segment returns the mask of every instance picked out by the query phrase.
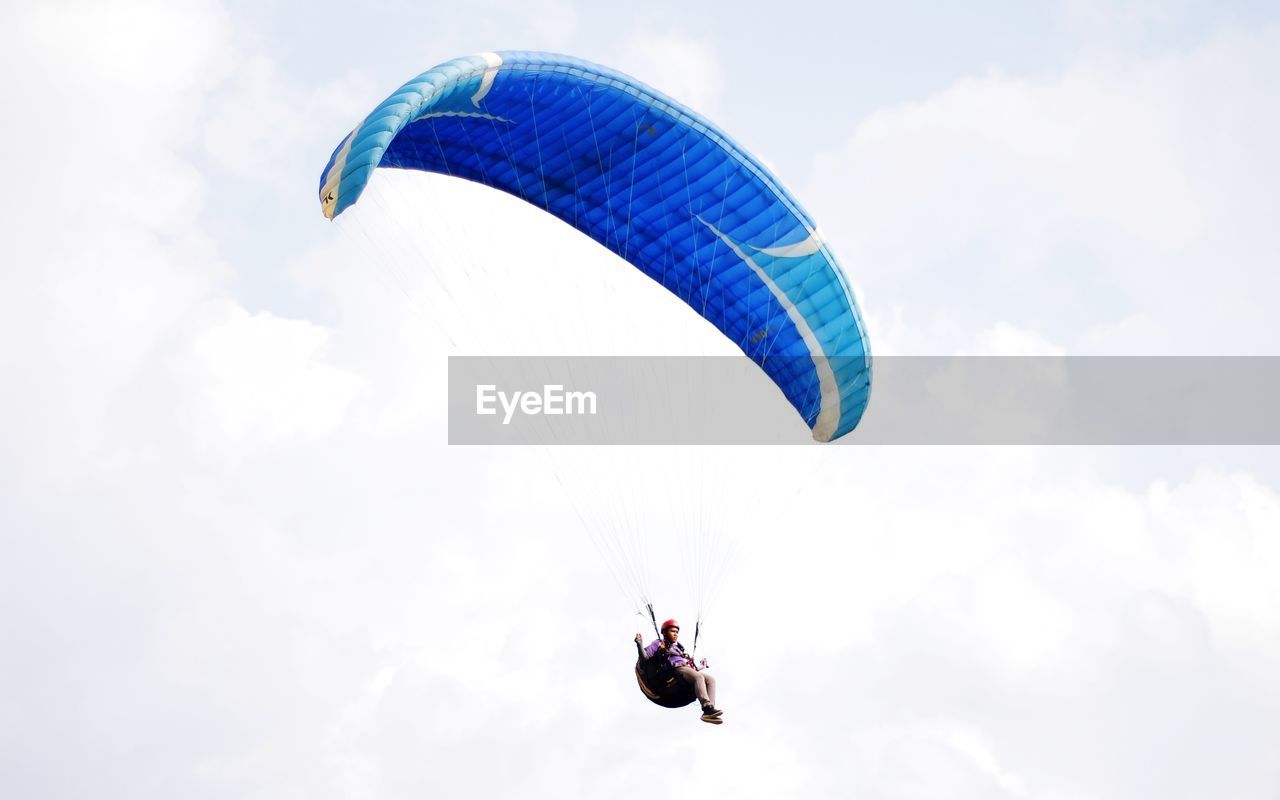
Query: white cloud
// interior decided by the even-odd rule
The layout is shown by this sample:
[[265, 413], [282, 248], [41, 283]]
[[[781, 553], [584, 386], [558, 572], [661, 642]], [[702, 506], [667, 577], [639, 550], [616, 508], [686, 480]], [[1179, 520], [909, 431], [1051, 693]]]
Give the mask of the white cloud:
[[1063, 348], [1048, 341], [1036, 332], [1022, 330], [1008, 323], [1001, 322], [978, 333], [975, 339], [975, 349], [971, 352], [960, 352], [964, 355], [1003, 356], [1064, 356]]
[[251, 315], [236, 306], [227, 310], [223, 320], [199, 331], [183, 359], [174, 365], [195, 403], [189, 423], [200, 447], [243, 446], [256, 440], [272, 446], [291, 439], [317, 440], [330, 434], [343, 419], [348, 406], [362, 385], [360, 378], [323, 362], [329, 332], [306, 321], [280, 319], [264, 313]]
[[[1097, 477], [1107, 453], [1018, 449], [805, 448], [718, 453], [719, 531], [747, 542], [707, 632], [729, 722], [719, 729], [645, 705], [630, 677], [631, 619], [556, 481], [530, 454], [441, 446], [439, 359], [462, 346], [526, 346], [532, 353], [583, 343], [611, 352], [714, 350], [720, 343], [652, 285], [571, 234], [559, 237], [501, 197], [490, 206], [468, 188], [435, 195], [469, 221], [448, 232], [430, 227], [369, 269], [318, 225], [314, 249], [286, 240], [291, 228], [232, 218], [298, 260], [292, 273], [313, 304], [294, 317], [243, 300], [256, 266], [235, 260], [207, 223], [210, 178], [198, 166], [203, 151], [263, 193], [275, 192], [307, 113], [329, 114], [330, 102], [303, 88], [303, 111], [273, 115], [270, 95], [306, 85], [266, 57], [254, 57], [216, 6], [131, 10], [115, 41], [98, 43], [87, 32], [118, 18], [56, 8], [6, 12], [7, 66], [66, 64], [16, 84], [15, 119], [88, 103], [95, 126], [9, 126], [24, 154], [4, 203], [8, 262], [0, 278], [0, 350], [6, 369], [0, 466], [0, 668], [15, 690], [0, 724], [0, 793], [16, 796], [637, 796], [651, 794], [655, 763], [691, 794], [740, 797], [813, 796], [1274, 797], [1277, 742], [1279, 503], [1273, 486], [1222, 468], [1122, 487]], [[1114, 267], [1125, 252], [1179, 254], [1224, 242], [1224, 220], [1250, 204], [1224, 200], [1253, 154], [1268, 175], [1263, 133], [1237, 140], [1252, 83], [1216, 102], [1213, 125], [1183, 129], [1196, 142], [1217, 132], [1241, 149], [1189, 167], [1178, 142], [1142, 153], [1141, 131], [1168, 133], [1168, 114], [1188, 112], [1159, 73], [1203, 82], [1202, 102], [1245, 65], [1270, 63], [1249, 37], [1184, 58], [1046, 83], [997, 76], [958, 86], [949, 97], [883, 115], [856, 139], [847, 170], [881, 190], [905, 173], [929, 192], [887, 191], [847, 258], [899, 254], [866, 274], [868, 310], [883, 309], [887, 268], [923, 284], [956, 251], [1011, 229], [975, 288], [937, 279], [931, 292], [989, 300], [958, 322], [904, 290], [874, 330], [901, 330], [902, 350], [963, 343], [982, 352], [1049, 352], [1078, 345], [1070, 334], [1008, 312], [1016, 293], [1001, 283], [1027, 256], [1054, 275], [1053, 249], [1080, 228]], [[660, 491], [631, 496], [653, 538], [677, 536], [689, 497], [706, 502], [689, 457], [653, 449], [613, 467]], [[1152, 124], [1116, 138], [1124, 154], [1102, 160], [1122, 175], [1113, 198], [1093, 196], [1101, 165], [1079, 174], [1041, 161], [1075, 145], [1096, 154], [1111, 140], [1090, 114], [1132, 102]], [[1099, 341], [1126, 340], [1134, 328], [1167, 345], [1167, 317], [1118, 304], [1087, 319]], [[718, 87], [706, 44], [668, 42], [711, 101]], [[952, 121], [959, 116], [960, 145], [931, 162], [947, 175], [897, 170], [949, 141]], [[558, 309], [590, 307], [558, 328], [511, 297]], [[1017, 201], [965, 191], [990, 177], [1019, 190]], [[579, 493], [607, 489], [617, 476], [583, 458], [589, 476]], [[1025, 146], [994, 119], [1040, 131], [1048, 142]], [[89, 93], [79, 79], [98, 59], [110, 81]], [[257, 134], [250, 108], [272, 119], [278, 140]], [[1150, 262], [1120, 277], [1137, 298]], [[491, 326], [460, 319], [477, 306], [493, 312]], [[210, 101], [207, 134], [188, 112]], [[620, 514], [616, 497], [591, 500], [602, 513]], [[940, 220], [931, 241], [912, 213]]]
[[1280, 243], [1263, 217], [1278, 210], [1272, 188], [1280, 168], [1265, 142], [1280, 134], [1280, 114], [1267, 98], [1266, 78], [1277, 70], [1275, 28], [1246, 33], [1225, 33], [1191, 50], [1146, 58], [1095, 52], [1056, 77], [1029, 79], [996, 72], [963, 80], [919, 102], [880, 111], [865, 119], [843, 150], [820, 156], [807, 198], [863, 290], [867, 307], [896, 307], [933, 352], [948, 352], [945, 343], [1004, 322], [1059, 343], [1069, 352], [1265, 353], [1278, 345], [1266, 320], [1273, 262]]
[[714, 120], [724, 82], [723, 70], [713, 47], [708, 40], [674, 32], [649, 33], [644, 31], [631, 37], [623, 43], [617, 56], [617, 67]]
[[[1280, 497], [1245, 476], [1204, 471], [1175, 487], [1123, 492], [1094, 479], [1064, 475], [1065, 459], [1018, 450], [979, 449], [932, 453], [886, 449], [848, 453], [813, 490], [816, 498], [842, 490], [850, 536], [826, 538], [810, 532], [758, 550], [743, 572], [751, 587], [776, 587], [771, 600], [762, 603], [740, 589], [728, 603], [751, 618], [754, 631], [786, 630], [812, 683], [791, 687], [786, 665], [731, 664], [772, 673], [756, 680], [782, 693], [773, 702], [792, 709], [799, 734], [811, 740], [811, 769], [839, 750], [819, 740], [832, 726], [855, 733], [859, 756], [877, 764], [880, 743], [894, 739], [896, 726], [960, 725], [985, 742], [981, 752], [958, 759], [977, 775], [996, 770], [1013, 776], [1029, 795], [1120, 797], [1151, 783], [1144, 762], [1162, 748], [1209, 753], [1206, 760], [1179, 769], [1180, 796], [1202, 795], [1238, 757], [1253, 777], [1233, 782], [1253, 797], [1268, 783], [1263, 742], [1234, 740], [1236, 755], [1212, 745], [1217, 730], [1263, 725], [1268, 742], [1280, 733], [1262, 720], [1277, 700], [1263, 674], [1280, 655], [1274, 644], [1273, 591], [1257, 571], [1276, 567], [1270, 516], [1280, 510]], [[1107, 758], [1146, 727], [1146, 715], [1164, 731], [1133, 760]], [[831, 517], [807, 508], [787, 526], [794, 532], [814, 531]], [[1252, 696], [1261, 706], [1242, 715], [1236, 696]], [[921, 485], [931, 486], [927, 507], [916, 500]], [[909, 779], [905, 766], [885, 781]], [[1093, 765], [1089, 771], [1071, 770], [1083, 758]], [[1245, 523], [1237, 508], [1257, 508]], [[734, 630], [730, 642], [751, 634]]]
[[[227, 67], [228, 76], [211, 98], [202, 131], [205, 148], [215, 163], [252, 185], [267, 183], [276, 191], [293, 190], [302, 175], [309, 177], [318, 170], [313, 162], [316, 154], [299, 144], [319, 138], [319, 131], [341, 130], [343, 125], [354, 125], [362, 107], [381, 90], [370, 85], [369, 77], [354, 71], [327, 85], [305, 85], [283, 74], [277, 63], [265, 55], [248, 53]], [[380, 89], [388, 94], [393, 86]]]

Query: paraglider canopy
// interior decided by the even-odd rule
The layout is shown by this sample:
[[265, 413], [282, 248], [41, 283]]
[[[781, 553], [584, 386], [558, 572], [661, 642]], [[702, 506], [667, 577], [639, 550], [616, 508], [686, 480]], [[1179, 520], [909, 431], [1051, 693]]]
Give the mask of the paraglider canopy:
[[716, 327], [767, 373], [820, 441], [830, 441], [852, 431], [863, 414], [870, 392], [871, 364], [864, 326], [849, 283], [811, 218], [769, 170], [712, 123], [671, 98], [617, 71], [567, 56], [515, 51], [474, 55], [448, 61], [412, 79], [371, 112], [338, 146], [322, 173], [319, 197], [324, 214], [332, 220], [358, 201], [376, 168], [388, 167], [437, 173], [480, 183], [511, 194], [563, 220], [643, 271]]

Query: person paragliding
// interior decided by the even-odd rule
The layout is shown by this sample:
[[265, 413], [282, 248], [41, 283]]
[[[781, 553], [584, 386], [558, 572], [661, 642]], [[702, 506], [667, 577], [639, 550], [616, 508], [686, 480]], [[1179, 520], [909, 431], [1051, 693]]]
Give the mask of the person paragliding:
[[[706, 672], [708, 662], [705, 658], [700, 660], [701, 670], [678, 640], [680, 628], [676, 620], [670, 618], [661, 625], [660, 638], [643, 648], [643, 635], [637, 632], [635, 639], [638, 654], [637, 673], [660, 677], [665, 672], [669, 683], [684, 690], [673, 694], [692, 694], [700, 703], [703, 721], [713, 724], [721, 724], [723, 712], [715, 706], [716, 692], [715, 677]], [[678, 684], [670, 678], [678, 678]], [[646, 688], [643, 679], [640, 686]]]
[[[766, 165], [739, 146], [730, 135], [692, 109], [623, 73], [569, 56], [531, 51], [485, 52], [450, 60], [410, 79], [365, 116], [337, 145], [321, 173], [318, 197], [325, 218], [335, 219], [357, 204], [375, 174], [390, 169], [450, 176], [504, 192], [563, 221], [641, 271], [723, 334], [772, 381], [820, 443], [834, 441], [856, 429], [871, 393], [872, 365], [867, 331], [848, 279], [814, 221]], [[703, 721], [719, 725], [722, 713], [715, 707], [715, 682], [678, 643], [679, 625], [668, 619], [647, 649], [637, 633], [636, 678], [645, 697], [657, 705], [676, 709], [700, 701]], [[634, 548], [621, 535], [601, 552], [616, 550], [625, 561], [617, 573], [642, 577], [642, 547]], [[653, 596], [640, 577], [633, 577], [627, 600]], [[699, 614], [710, 591], [699, 577], [694, 588]], [[707, 541], [710, 534], [691, 521], [689, 529]], [[530, 297], [531, 318], [546, 314]], [[635, 529], [629, 521], [613, 526], [622, 532]]]

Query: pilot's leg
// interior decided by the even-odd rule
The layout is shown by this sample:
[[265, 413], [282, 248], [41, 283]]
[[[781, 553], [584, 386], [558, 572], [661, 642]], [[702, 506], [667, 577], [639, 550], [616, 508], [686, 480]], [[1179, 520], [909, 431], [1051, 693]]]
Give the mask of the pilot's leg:
[[714, 705], [708, 694], [707, 683], [704, 675], [691, 667], [687, 666], [681, 666], [675, 671], [687, 682], [692, 685], [696, 696], [702, 706]]

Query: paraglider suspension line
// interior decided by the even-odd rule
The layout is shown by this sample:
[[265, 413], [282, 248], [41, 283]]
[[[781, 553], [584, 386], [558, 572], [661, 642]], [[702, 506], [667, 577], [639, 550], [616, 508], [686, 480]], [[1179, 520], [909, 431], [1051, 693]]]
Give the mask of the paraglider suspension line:
[[651, 603], [646, 603], [646, 607], [656, 634], [659, 639], [663, 638], [657, 622], [655, 613]]

